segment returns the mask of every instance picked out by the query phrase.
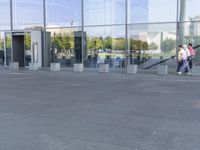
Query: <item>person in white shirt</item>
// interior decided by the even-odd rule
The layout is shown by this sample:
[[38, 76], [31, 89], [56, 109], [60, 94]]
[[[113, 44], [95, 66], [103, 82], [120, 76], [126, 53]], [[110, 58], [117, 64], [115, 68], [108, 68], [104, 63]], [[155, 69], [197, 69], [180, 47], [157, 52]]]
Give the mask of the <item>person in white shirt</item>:
[[182, 45], [179, 45], [178, 60], [177, 74], [181, 75], [184, 71], [184, 64], [185, 64], [187, 60], [185, 59], [187, 59], [186, 52], [184, 49]]
[[185, 73], [189, 75], [191, 74], [191, 70], [189, 64], [189, 60], [191, 55], [189, 50], [186, 44], [184, 44], [183, 47], [185, 51], [186, 55], [186, 61], [184, 61], [183, 68]]

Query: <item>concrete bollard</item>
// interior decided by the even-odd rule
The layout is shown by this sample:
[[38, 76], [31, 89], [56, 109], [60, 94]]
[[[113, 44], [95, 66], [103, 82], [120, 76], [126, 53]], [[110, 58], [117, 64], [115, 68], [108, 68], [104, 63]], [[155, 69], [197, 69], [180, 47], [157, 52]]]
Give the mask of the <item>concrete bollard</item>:
[[127, 74], [137, 74], [138, 72], [138, 68], [137, 70], [138, 66], [136, 65], [127, 65]]
[[51, 63], [50, 66], [50, 70], [53, 71], [60, 71], [60, 63]]
[[109, 71], [109, 64], [99, 64], [99, 72], [104, 73], [108, 73]]
[[84, 67], [82, 63], [76, 63], [78, 64], [74, 64], [74, 72], [83, 72], [84, 71]]
[[164, 75], [168, 74], [168, 65], [163, 64], [159, 64], [161, 65], [158, 65], [157, 73], [160, 75]]
[[17, 62], [10, 62], [9, 64], [9, 68], [12, 70], [19, 70], [19, 63]]
[[29, 63], [29, 70], [35, 71], [40, 69], [39, 64], [40, 63]]

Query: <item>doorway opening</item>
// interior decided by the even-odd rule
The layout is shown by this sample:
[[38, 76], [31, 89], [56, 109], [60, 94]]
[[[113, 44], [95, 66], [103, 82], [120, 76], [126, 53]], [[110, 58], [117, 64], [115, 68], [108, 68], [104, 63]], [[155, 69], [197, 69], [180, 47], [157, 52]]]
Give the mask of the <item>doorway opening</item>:
[[25, 66], [24, 62], [25, 62], [24, 60], [25, 56], [24, 58], [25, 54], [24, 56], [25, 51], [24, 34], [13, 34], [12, 38], [12, 42], [13, 56], [13, 62], [17, 62], [19, 63], [19, 67], [23, 67]]

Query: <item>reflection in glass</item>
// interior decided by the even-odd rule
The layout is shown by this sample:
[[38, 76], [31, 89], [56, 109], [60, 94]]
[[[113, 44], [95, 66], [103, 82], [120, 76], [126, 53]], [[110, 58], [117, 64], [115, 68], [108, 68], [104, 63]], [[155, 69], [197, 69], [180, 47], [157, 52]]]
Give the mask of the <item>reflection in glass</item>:
[[128, 0], [128, 23], [139, 23], [158, 22], [175, 22], [176, 20], [177, 5], [177, 1], [175, 0]]
[[10, 0], [0, 0], [0, 30], [10, 30], [10, 2], [9, 4]]
[[5, 40], [4, 37], [4, 32], [0, 32], [0, 65], [4, 65], [4, 43], [5, 45], [4, 40]]
[[[200, 44], [200, 22], [188, 22], [184, 23], [180, 23], [179, 26], [178, 35], [183, 37], [182, 38], [181, 42], [179, 39], [179, 44], [185, 44], [192, 43], [193, 47], [197, 47], [199, 48], [196, 48], [196, 54], [194, 58], [194, 65], [200, 65], [200, 47], [197, 46], [199, 46]], [[183, 27], [185, 28], [182, 28]]]
[[98, 25], [115, 24], [124, 24], [125, 22], [125, 0], [84, 0], [84, 24], [87, 25]]
[[179, 16], [179, 21], [200, 21], [200, 8], [199, 10], [200, 1], [198, 0], [179, 0], [179, 9], [180, 7]]
[[79, 29], [77, 28], [57, 28], [55, 29], [48, 29], [49, 33], [50, 31], [52, 36], [51, 39], [51, 43], [52, 41], [51, 48], [51, 62], [56, 62], [61, 63], [61, 65], [62, 67], [67, 66], [72, 66], [76, 60], [75, 59], [75, 47], [79, 46], [80, 45], [75, 46], [75, 44], [79, 44], [80, 43], [75, 43], [75, 38], [76, 40], [75, 33], [79, 31]]
[[25, 67], [29, 66], [29, 63], [31, 63], [31, 36], [30, 32], [25, 32], [25, 36], [24, 34], [25, 38], [24, 36], [25, 42], [25, 49], [24, 56], [25, 58], [24, 59]]
[[126, 58], [125, 45], [125, 36], [124, 32], [125, 28], [124, 26], [106, 26], [102, 27], [89, 27], [85, 28], [87, 44], [87, 48], [86, 51], [87, 55], [87, 59], [85, 62], [85, 66], [95, 68], [99, 66], [99, 64], [109, 64], [110, 67], [115, 68], [121, 68], [125, 67]]
[[81, 0], [67, 0], [63, 1], [53, 0], [47, 0], [46, 5], [47, 3], [47, 27], [51, 28], [60, 27], [65, 27], [80, 26], [81, 24]]
[[5, 41], [6, 45], [5, 43], [6, 48], [5, 53], [6, 51], [6, 66], [9, 66], [9, 64], [11, 61], [11, 54], [12, 42], [11, 33], [7, 32], [5, 34]]
[[43, 26], [43, 0], [13, 0], [13, 23], [14, 29], [18, 29], [33, 28], [39, 27], [42, 28]]
[[160, 58], [164, 59], [165, 58], [169, 58], [176, 55], [176, 25], [175, 23], [173, 24], [152, 24], [134, 25], [130, 25], [128, 28], [128, 33], [129, 45], [128, 45], [130, 52], [130, 63], [133, 64], [143, 65], [144, 68], [150, 65], [159, 61], [160, 61]]

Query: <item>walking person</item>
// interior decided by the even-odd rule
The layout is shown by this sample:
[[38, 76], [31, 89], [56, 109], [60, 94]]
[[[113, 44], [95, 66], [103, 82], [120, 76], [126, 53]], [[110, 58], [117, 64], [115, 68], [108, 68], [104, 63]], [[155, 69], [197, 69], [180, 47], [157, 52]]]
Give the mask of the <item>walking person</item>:
[[180, 75], [184, 72], [184, 65], [186, 61], [186, 53], [182, 45], [179, 45], [178, 60], [177, 74]]
[[188, 46], [188, 48], [190, 52], [189, 65], [190, 69], [192, 69], [193, 64], [193, 60], [196, 54], [196, 52], [193, 48], [191, 43], [189, 43]]
[[184, 51], [185, 49], [186, 56], [186, 60], [184, 62], [183, 67], [184, 71], [187, 75], [191, 75], [191, 70], [189, 64], [191, 55], [189, 50], [186, 44], [184, 44], [183, 47]]

